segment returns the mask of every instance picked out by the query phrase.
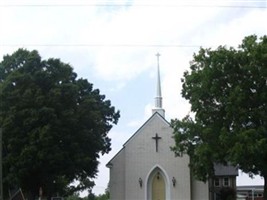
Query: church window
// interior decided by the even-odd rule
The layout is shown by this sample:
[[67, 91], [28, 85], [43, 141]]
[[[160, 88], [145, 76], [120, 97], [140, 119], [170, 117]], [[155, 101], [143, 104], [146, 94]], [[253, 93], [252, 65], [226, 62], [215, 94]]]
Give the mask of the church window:
[[220, 179], [219, 178], [215, 178], [214, 181], [214, 185], [215, 187], [219, 187], [220, 185]]
[[229, 179], [230, 178], [227, 177], [223, 178], [223, 186], [230, 186]]

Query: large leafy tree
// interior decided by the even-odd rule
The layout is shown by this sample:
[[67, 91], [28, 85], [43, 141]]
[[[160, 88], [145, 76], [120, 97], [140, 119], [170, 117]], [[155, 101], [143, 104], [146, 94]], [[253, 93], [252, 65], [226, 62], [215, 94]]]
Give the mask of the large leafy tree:
[[217, 163], [238, 165], [241, 170], [252, 175], [259, 175], [263, 177], [265, 181], [265, 188], [264, 198], [267, 199], [267, 90], [267, 36], [258, 38], [254, 35], [244, 38], [242, 44], [237, 48], [229, 48], [221, 46], [214, 50], [201, 48], [198, 54], [194, 54], [193, 60], [190, 64], [190, 71], [186, 71], [182, 80], [182, 96], [190, 102], [193, 117], [187, 116], [182, 120], [172, 120], [172, 126], [174, 129], [174, 137], [176, 144], [173, 148], [177, 155], [181, 155], [186, 152], [191, 158], [190, 166], [194, 175], [201, 180], [205, 180], [214, 174], [213, 164]]
[[[119, 113], [98, 89], [93, 89], [93, 85], [85, 79], [80, 78], [78, 79], [71, 66], [62, 62], [58, 59], [54, 59], [42, 60], [37, 51], [30, 51], [23, 49], [19, 49], [11, 55], [4, 56], [3, 60], [0, 64], [0, 125], [3, 129], [3, 136], [4, 156], [3, 160], [4, 180], [4, 185], [6, 189], [14, 186], [22, 187], [23, 191], [27, 192], [29, 198], [35, 198], [38, 194], [41, 187], [44, 195], [49, 196], [59, 193], [65, 195], [81, 190], [90, 189], [93, 185], [92, 178], [96, 177], [98, 163], [99, 153], [104, 154], [110, 152], [110, 138], [106, 135], [119, 118]], [[78, 184], [72, 184], [75, 180]]]

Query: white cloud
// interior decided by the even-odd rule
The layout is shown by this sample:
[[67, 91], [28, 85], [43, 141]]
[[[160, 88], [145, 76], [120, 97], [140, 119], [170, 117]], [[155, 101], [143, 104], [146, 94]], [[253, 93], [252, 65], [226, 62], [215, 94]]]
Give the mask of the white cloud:
[[135, 77], [139, 74], [141, 73], [149, 67], [146, 63], [146, 58], [141, 56], [140, 52], [129, 49], [118, 48], [118, 49], [109, 47], [111, 48], [106, 47], [106, 48], [97, 49], [99, 50], [95, 55], [95, 63], [94, 67], [96, 72], [96, 75], [100, 78], [107, 80], [124, 81], [130, 80]]
[[143, 121], [142, 122], [139, 118], [138, 120], [133, 120], [127, 123], [127, 126], [136, 128], [136, 129], [141, 126]]
[[[135, 129], [136, 132], [151, 116], [152, 114], [152, 108], [154, 108], [154, 106], [150, 103], [146, 105], [145, 104], [144, 113], [144, 114], [142, 118], [134, 119], [130, 120], [127, 124], [127, 126]], [[153, 101], [153, 98], [150, 99]]]

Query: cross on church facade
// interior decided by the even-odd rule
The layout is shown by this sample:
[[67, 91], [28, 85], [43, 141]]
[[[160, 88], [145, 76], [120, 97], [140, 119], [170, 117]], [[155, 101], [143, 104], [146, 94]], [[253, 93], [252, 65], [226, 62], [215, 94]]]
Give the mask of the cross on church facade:
[[156, 152], [158, 152], [158, 140], [162, 138], [160, 137], [159, 137], [157, 133], [156, 133], [155, 137], [152, 137], [153, 140], [154, 138], [156, 145]]

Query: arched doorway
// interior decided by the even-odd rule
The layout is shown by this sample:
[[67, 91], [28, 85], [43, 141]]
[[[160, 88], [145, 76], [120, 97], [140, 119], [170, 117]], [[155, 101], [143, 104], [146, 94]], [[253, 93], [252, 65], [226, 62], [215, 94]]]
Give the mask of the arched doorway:
[[166, 189], [165, 182], [163, 178], [163, 177], [159, 171], [154, 175], [152, 182], [152, 200], [166, 200]]
[[146, 190], [146, 199], [149, 200], [169, 200], [170, 198], [170, 187], [169, 180], [164, 170], [161, 169], [161, 167], [157, 166], [153, 168], [152, 168], [148, 175], [147, 179]]

